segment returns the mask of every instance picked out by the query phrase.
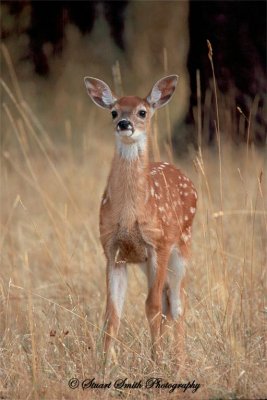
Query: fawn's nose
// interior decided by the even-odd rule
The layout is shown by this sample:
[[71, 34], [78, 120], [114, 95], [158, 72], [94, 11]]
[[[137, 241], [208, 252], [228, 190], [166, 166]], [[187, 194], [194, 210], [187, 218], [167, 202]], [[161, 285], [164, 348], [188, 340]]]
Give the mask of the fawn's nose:
[[132, 123], [127, 120], [126, 120], [122, 119], [124, 120], [119, 121], [117, 125], [117, 128], [122, 131], [125, 130], [132, 130], [133, 132], [133, 127]]

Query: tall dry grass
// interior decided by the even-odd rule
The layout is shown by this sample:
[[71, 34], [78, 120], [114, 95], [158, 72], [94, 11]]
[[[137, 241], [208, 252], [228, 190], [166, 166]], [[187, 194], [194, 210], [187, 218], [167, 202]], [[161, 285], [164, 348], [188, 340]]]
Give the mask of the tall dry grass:
[[[0, 286], [1, 294], [0, 397], [4, 399], [56, 399], [111, 398], [156, 399], [160, 398], [229, 399], [257, 399], [266, 397], [266, 292], [266, 231], [267, 225], [266, 202], [266, 155], [252, 146], [236, 146], [221, 139], [219, 120], [222, 111], [220, 101], [217, 108], [217, 145], [212, 148], [204, 148], [199, 140], [198, 152], [191, 151], [191, 156], [174, 161], [196, 184], [199, 194], [198, 209], [194, 225], [192, 258], [187, 273], [188, 278], [187, 293], [189, 305], [186, 318], [187, 333], [186, 344], [187, 360], [178, 373], [171, 347], [167, 349], [163, 365], [155, 365], [150, 358], [150, 338], [144, 311], [147, 284], [136, 266], [129, 266], [129, 289], [120, 331], [112, 364], [104, 366], [101, 350], [102, 326], [105, 303], [105, 263], [98, 237], [98, 212], [101, 195], [105, 185], [113, 150], [108, 124], [102, 120], [101, 111], [93, 111], [93, 105], [89, 104], [88, 128], [82, 132], [80, 142], [74, 139], [76, 127], [66, 118], [62, 123], [63, 127], [60, 140], [53, 137], [53, 116], [58, 110], [53, 110], [47, 127], [32, 110], [33, 105], [26, 101], [7, 52], [4, 55], [11, 78], [1, 81], [3, 97], [1, 128], [4, 133], [1, 152], [1, 264]], [[145, 380], [152, 376], [161, 377], [172, 383], [194, 381], [201, 385], [197, 392], [176, 390], [172, 394], [163, 389], [85, 390], [68, 388], [68, 380], [73, 377], [82, 379], [95, 377], [97, 381], [113, 382], [117, 379], [127, 377], [130, 382]], [[155, 159], [161, 155], [154, 135], [153, 145]], [[202, 128], [201, 113], [197, 112], [197, 128], [200, 133]], [[167, 146], [167, 152], [162, 152], [162, 157], [173, 156]], [[157, 124], [154, 124], [153, 134], [157, 135]], [[158, 118], [166, 119], [163, 111]]]

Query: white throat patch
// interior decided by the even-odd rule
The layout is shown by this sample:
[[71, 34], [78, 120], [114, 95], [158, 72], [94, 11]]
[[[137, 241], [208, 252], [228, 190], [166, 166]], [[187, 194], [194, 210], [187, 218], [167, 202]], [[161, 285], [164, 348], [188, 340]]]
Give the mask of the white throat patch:
[[131, 138], [136, 140], [132, 143], [127, 144], [123, 142], [117, 133], [116, 134], [116, 150], [119, 155], [119, 156], [128, 161], [132, 161], [138, 158], [140, 154], [141, 154], [145, 151], [146, 145], [146, 134], [145, 132], [135, 131]]

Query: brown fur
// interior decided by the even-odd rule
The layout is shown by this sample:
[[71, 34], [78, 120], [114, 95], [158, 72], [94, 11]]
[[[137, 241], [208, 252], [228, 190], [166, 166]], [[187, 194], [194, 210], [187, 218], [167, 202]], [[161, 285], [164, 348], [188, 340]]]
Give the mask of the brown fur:
[[[188, 258], [192, 224], [196, 209], [196, 191], [191, 181], [180, 171], [168, 163], [150, 163], [148, 156], [148, 147], [150, 132], [150, 121], [154, 111], [169, 101], [175, 89], [178, 78], [175, 74], [162, 79], [155, 84], [147, 98], [143, 99], [135, 96], [129, 96], [118, 99], [104, 82], [90, 77], [84, 79], [89, 95], [96, 104], [111, 111], [113, 118], [117, 140], [117, 148], [112, 162], [111, 169], [100, 210], [100, 238], [107, 261], [107, 299], [105, 333], [105, 353], [110, 345], [111, 337], [117, 335], [127, 282], [127, 263], [138, 263], [147, 265], [147, 271], [149, 291], [146, 303], [146, 312], [151, 331], [152, 343], [152, 354], [155, 359], [159, 353], [159, 344], [161, 336], [161, 321], [163, 296], [168, 307], [166, 311], [167, 317], [174, 320], [179, 317], [179, 321], [174, 321], [176, 342], [182, 344], [184, 312], [179, 304], [179, 299], [184, 298], [183, 285], [183, 267], [179, 264]], [[175, 251], [179, 253], [182, 261], [178, 260], [171, 277], [167, 271], [170, 254]], [[173, 279], [172, 283], [168, 279]]]

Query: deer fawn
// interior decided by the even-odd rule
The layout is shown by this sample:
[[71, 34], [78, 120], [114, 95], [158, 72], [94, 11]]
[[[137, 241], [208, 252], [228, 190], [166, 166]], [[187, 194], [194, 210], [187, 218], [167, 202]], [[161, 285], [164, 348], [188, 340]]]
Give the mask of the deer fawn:
[[155, 110], [167, 104], [173, 95], [178, 79], [177, 75], [170, 75], [158, 81], [145, 99], [133, 96], [117, 98], [106, 83], [96, 78], [86, 77], [85, 84], [89, 95], [95, 104], [110, 111], [113, 118], [116, 144], [115, 151], [107, 184], [102, 200], [100, 212], [100, 236], [107, 262], [107, 297], [104, 345], [104, 352], [108, 351], [112, 337], [117, 336], [127, 285], [127, 263], [138, 263], [146, 273], [148, 284], [148, 294], [146, 302], [146, 314], [150, 326], [152, 342], [152, 359], [158, 359], [160, 343], [166, 320], [173, 325], [177, 347], [177, 354], [182, 351], [184, 331], [183, 325], [185, 301], [183, 286], [186, 265], [188, 260], [191, 235], [191, 228], [196, 209], [197, 193], [192, 183], [183, 173], [167, 162], [149, 162], [148, 147], [150, 136], [150, 122]]

